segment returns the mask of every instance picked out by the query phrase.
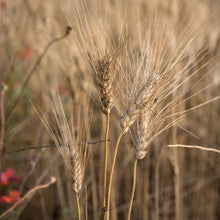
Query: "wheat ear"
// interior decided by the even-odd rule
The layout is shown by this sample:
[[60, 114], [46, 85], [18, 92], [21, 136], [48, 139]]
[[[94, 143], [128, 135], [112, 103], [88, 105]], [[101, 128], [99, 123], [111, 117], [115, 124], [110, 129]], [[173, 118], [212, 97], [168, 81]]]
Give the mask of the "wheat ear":
[[64, 161], [70, 172], [72, 179], [72, 189], [76, 196], [78, 211], [78, 216], [79, 220], [81, 219], [80, 205], [79, 201], [79, 197], [83, 182], [87, 157], [87, 148], [88, 146], [87, 141], [89, 138], [90, 130], [89, 132], [90, 124], [89, 113], [88, 109], [87, 102], [84, 102], [81, 107], [78, 111], [74, 111], [75, 118], [73, 118], [71, 126], [69, 125], [68, 120], [64, 111], [63, 105], [56, 85], [55, 93], [51, 87], [51, 97], [49, 101], [52, 112], [49, 123], [44, 117], [40, 117], [45, 126], [64, 160]]
[[107, 55], [102, 58], [104, 59], [98, 60], [96, 75], [96, 80], [98, 87], [99, 92], [101, 97], [102, 110], [104, 114], [109, 114], [113, 105], [112, 84], [113, 80], [111, 68], [110, 67], [111, 63], [110, 56]]
[[106, 55], [100, 60], [98, 60], [98, 62], [95, 68], [96, 77], [96, 81], [100, 95], [101, 101], [102, 110], [103, 112], [106, 116], [106, 123], [105, 144], [105, 157], [104, 161], [103, 180], [103, 203], [102, 212], [101, 216], [105, 216], [106, 204], [106, 193], [107, 173], [108, 149], [108, 141], [107, 143], [108, 138], [109, 130], [110, 112], [113, 106], [113, 96], [112, 85], [114, 78], [115, 64], [118, 51], [117, 48], [113, 56]]
[[140, 160], [144, 158], [149, 151], [149, 145], [148, 134], [150, 133], [149, 131], [150, 117], [150, 113], [151, 112], [147, 111], [143, 113], [142, 113], [140, 117], [137, 122], [138, 126], [136, 133], [135, 142], [134, 146], [136, 153], [136, 159]]
[[103, 112], [106, 116], [106, 124], [105, 145], [105, 157], [104, 161], [103, 180], [103, 197], [102, 212], [101, 216], [105, 216], [106, 200], [106, 191], [107, 175], [107, 171], [108, 151], [108, 146], [107, 142], [109, 130], [109, 124], [110, 112], [113, 105], [112, 85], [113, 79], [111, 68], [111, 63], [110, 56], [106, 55], [102, 59], [98, 61], [96, 75], [96, 80], [101, 99], [102, 110]]

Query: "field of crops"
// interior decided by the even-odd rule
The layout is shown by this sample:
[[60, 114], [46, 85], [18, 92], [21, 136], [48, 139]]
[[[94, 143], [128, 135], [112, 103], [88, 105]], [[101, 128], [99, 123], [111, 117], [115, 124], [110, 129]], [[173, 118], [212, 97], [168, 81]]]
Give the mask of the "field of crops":
[[0, 219], [39, 220], [104, 219], [120, 220], [124, 219], [145, 220], [220, 220], [220, 13], [220, 0], [45, 0], [0, 0]]

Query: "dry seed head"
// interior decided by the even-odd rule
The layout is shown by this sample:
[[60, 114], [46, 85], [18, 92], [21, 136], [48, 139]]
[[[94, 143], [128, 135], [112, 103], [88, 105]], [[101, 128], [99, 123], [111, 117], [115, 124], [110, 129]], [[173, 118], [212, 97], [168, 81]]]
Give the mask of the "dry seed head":
[[72, 152], [72, 154], [70, 156], [70, 164], [72, 168], [72, 174], [73, 182], [72, 187], [73, 191], [77, 194], [80, 193], [83, 182], [83, 177], [84, 173], [82, 161], [80, 158], [79, 152], [75, 151], [76, 152]]
[[148, 152], [147, 153], [146, 149], [148, 145], [147, 141], [146, 143], [139, 143], [135, 146], [136, 152], [136, 158], [140, 160], [144, 158], [145, 158], [145, 157]]
[[[131, 70], [131, 82], [130, 90], [125, 96], [124, 100], [130, 100], [125, 106], [125, 110], [122, 115], [121, 120], [121, 127], [124, 129], [128, 129], [146, 109], [152, 111], [153, 108], [157, 108], [157, 111], [160, 112], [160, 110], [167, 101], [170, 94], [175, 91], [192, 78], [195, 74], [188, 75], [190, 69], [194, 65], [192, 61], [196, 56], [195, 52], [188, 60], [187, 55], [187, 51], [192, 50], [194, 43], [197, 39], [198, 35], [193, 36], [186, 42], [178, 42], [175, 46], [175, 50], [172, 50], [173, 45], [170, 45], [170, 38], [175, 38], [174, 34], [169, 34], [170, 24], [166, 25], [165, 21], [156, 18], [155, 23], [152, 21], [147, 30], [146, 37], [146, 42], [143, 43], [143, 51], [136, 55], [130, 55], [127, 68]], [[174, 105], [180, 97], [178, 95], [173, 101], [172, 99], [166, 108], [168, 115], [169, 108]], [[180, 70], [179, 65], [184, 62], [183, 66]], [[184, 94], [184, 90], [181, 95], [182, 97]], [[155, 103], [158, 98], [159, 102]], [[125, 70], [125, 74], [129, 71]]]
[[[55, 93], [52, 87], [50, 87], [51, 97], [53, 98], [49, 98], [52, 115], [49, 116], [51, 122], [41, 117], [42, 121], [46, 127], [51, 137], [56, 145], [68, 168], [71, 173], [72, 178], [73, 182], [72, 187], [73, 191], [78, 194], [81, 191], [85, 171], [85, 167], [87, 158], [87, 144], [86, 144], [90, 137], [90, 116], [88, 108], [88, 103], [85, 96], [82, 99], [82, 107], [74, 106], [73, 115], [68, 122], [63, 105], [56, 86]], [[69, 125], [69, 121], [71, 121], [71, 126]]]
[[[171, 109], [176, 107], [189, 89], [188, 81], [195, 79], [196, 71], [192, 72], [196, 65], [195, 61], [200, 55], [193, 51], [193, 46], [199, 36], [199, 34], [188, 37], [187, 33], [183, 32], [183, 37], [187, 36], [188, 42], [179, 41], [179, 37], [173, 44], [170, 44], [170, 38], [176, 38], [172, 33], [168, 34], [170, 25], [165, 25], [166, 21], [155, 19], [155, 23], [153, 22], [148, 26], [146, 35], [146, 41], [143, 41], [143, 46], [136, 54], [135, 51], [127, 52], [128, 56], [128, 62], [125, 63], [125, 67], [121, 72], [130, 80], [126, 81], [129, 86], [123, 84], [118, 86], [118, 88], [121, 92], [121, 99], [125, 108], [122, 111], [120, 123], [121, 128], [127, 132], [138, 118], [143, 117], [142, 114], [146, 113], [148, 118], [146, 123], [147, 133], [140, 132], [142, 126], [139, 125], [139, 141], [135, 140], [136, 155], [138, 159], [142, 159], [148, 151], [149, 146], [153, 139], [161, 133], [175, 124], [181, 117], [172, 122], [168, 120], [171, 116]], [[191, 51], [191, 55], [189, 58], [187, 51]], [[174, 97], [171, 96], [175, 93]], [[162, 24], [162, 27], [158, 26]]]
[[119, 46], [121, 43], [121, 36], [123, 32], [124, 21], [124, 9], [118, 1], [117, 4], [104, 4], [99, 0], [95, 0], [96, 3], [90, 5], [90, 3], [86, 1], [76, 0], [68, 0], [63, 4], [64, 10], [66, 7], [67, 16], [70, 20], [69, 23], [74, 27], [73, 30], [74, 41], [84, 59], [91, 68], [92, 77], [95, 82], [101, 104], [102, 111], [106, 114], [110, 112], [113, 106], [114, 101], [112, 88], [115, 77], [115, 72], [114, 72]]
[[[126, 42], [126, 50], [127, 48], [126, 55], [127, 59], [122, 64], [122, 74], [120, 74], [124, 76], [126, 83], [119, 84], [117, 89], [121, 91], [118, 107], [120, 112], [122, 116], [120, 122], [121, 128], [126, 131], [127, 131], [132, 124], [139, 118], [142, 112], [146, 110], [146, 108], [151, 108], [154, 103], [154, 101], [161, 92], [168, 80], [164, 80], [165, 78], [169, 78], [169, 76], [167, 77], [169, 68], [172, 69], [170, 65], [170, 60], [167, 52], [168, 48], [166, 44], [167, 40], [166, 38], [167, 26], [166, 29], [164, 24], [161, 28], [158, 24], [157, 18], [152, 18], [147, 27], [146, 31], [141, 38], [144, 37], [144, 40], [140, 41], [135, 50], [128, 51], [130, 50], [128, 49], [133, 47], [128, 44], [131, 42]], [[142, 31], [137, 31], [138, 33]]]
[[148, 125], [149, 125], [150, 116], [148, 112], [146, 112], [142, 114], [138, 121], [138, 127], [136, 132], [135, 141], [134, 147], [136, 152], [136, 158], [140, 160], [144, 158], [148, 152], [149, 150], [149, 143], [147, 139], [148, 137], [149, 132], [148, 128], [149, 129]]
[[[89, 132], [88, 131], [89, 127], [89, 123], [82, 120], [88, 117], [84, 113], [82, 110], [81, 113], [77, 113], [76, 117], [80, 117], [76, 121], [72, 121], [73, 125], [70, 127], [64, 114], [64, 110], [56, 108], [56, 105], [53, 113], [58, 125], [58, 133], [60, 133], [60, 144], [57, 143], [58, 148], [67, 166], [71, 172], [73, 182], [72, 187], [73, 191], [78, 194], [81, 190], [85, 171], [85, 165], [87, 157], [87, 146], [86, 142], [88, 139]], [[56, 144], [57, 141], [55, 139], [57, 138], [54, 134], [53, 138]], [[63, 108], [61, 103], [60, 101], [60, 108]], [[87, 123], [87, 127], [85, 127]]]
[[128, 109], [124, 112], [120, 120], [120, 125], [123, 130], [127, 131], [131, 125], [135, 122], [140, 115], [145, 109], [147, 105], [149, 106], [152, 101], [153, 94], [155, 87], [156, 89], [156, 84], [158, 80], [159, 79], [155, 77], [154, 81], [153, 79], [148, 80], [146, 84], [144, 86], [139, 92], [137, 96], [134, 100], [130, 105]]
[[104, 114], [110, 113], [111, 109], [113, 105], [113, 101], [112, 86], [113, 78], [111, 68], [111, 63], [110, 56], [106, 55], [100, 60], [98, 60], [96, 75], [96, 80], [101, 98], [102, 109]]

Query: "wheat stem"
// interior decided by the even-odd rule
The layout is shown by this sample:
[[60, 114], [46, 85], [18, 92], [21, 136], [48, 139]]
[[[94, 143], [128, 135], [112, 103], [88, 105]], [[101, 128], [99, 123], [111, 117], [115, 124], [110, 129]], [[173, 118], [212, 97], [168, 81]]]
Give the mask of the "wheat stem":
[[106, 206], [106, 184], [107, 180], [106, 182], [107, 176], [107, 169], [108, 153], [108, 142], [109, 126], [109, 113], [107, 113], [106, 116], [106, 127], [105, 142], [105, 154], [104, 169], [103, 184], [103, 210]]
[[87, 186], [85, 186], [85, 220], [88, 220], [88, 199], [87, 190]]
[[126, 219], [130, 220], [131, 216], [131, 212], [134, 198], [136, 183], [136, 175], [137, 165], [138, 159], [136, 159], [134, 163], [133, 179], [133, 185], [131, 197], [130, 202], [129, 210], [128, 214], [128, 218]]
[[79, 197], [79, 193], [76, 193], [77, 204], [78, 214], [78, 219], [81, 220], [81, 213], [80, 208]]
[[112, 182], [114, 170], [116, 159], [118, 149], [121, 138], [126, 132], [126, 130], [123, 130], [119, 136], [117, 141], [116, 146], [114, 153], [113, 161], [112, 163], [112, 167], [109, 180], [108, 193], [107, 208], [107, 220], [109, 220], [110, 203], [111, 191]]

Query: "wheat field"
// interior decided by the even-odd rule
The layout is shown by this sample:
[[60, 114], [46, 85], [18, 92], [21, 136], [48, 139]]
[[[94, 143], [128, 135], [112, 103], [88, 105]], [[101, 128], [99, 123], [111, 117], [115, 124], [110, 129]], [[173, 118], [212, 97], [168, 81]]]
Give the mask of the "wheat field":
[[0, 219], [38, 220], [105, 219], [119, 220], [123, 219], [148, 220], [220, 220], [220, 51], [220, 2], [216, 0], [88, 0], [34, 0], [0, 0], [0, 184]]

